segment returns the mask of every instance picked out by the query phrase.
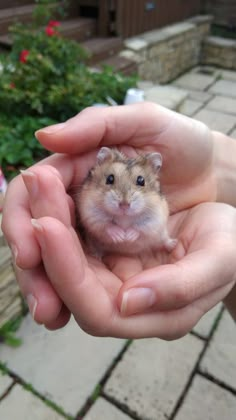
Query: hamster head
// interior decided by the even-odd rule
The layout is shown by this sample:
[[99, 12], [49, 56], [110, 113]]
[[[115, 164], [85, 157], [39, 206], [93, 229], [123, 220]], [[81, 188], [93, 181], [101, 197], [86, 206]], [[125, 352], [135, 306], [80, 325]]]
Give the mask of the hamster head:
[[144, 214], [151, 214], [158, 198], [160, 201], [160, 186], [158, 174], [162, 164], [162, 156], [158, 153], [149, 153], [143, 156], [139, 156], [135, 158], [128, 158], [116, 149], [111, 149], [103, 146], [99, 151], [97, 157], [97, 163], [88, 175], [81, 192], [79, 207], [82, 207], [82, 213], [85, 212], [88, 218], [90, 214], [100, 216], [104, 214], [109, 218], [123, 217], [130, 218]]

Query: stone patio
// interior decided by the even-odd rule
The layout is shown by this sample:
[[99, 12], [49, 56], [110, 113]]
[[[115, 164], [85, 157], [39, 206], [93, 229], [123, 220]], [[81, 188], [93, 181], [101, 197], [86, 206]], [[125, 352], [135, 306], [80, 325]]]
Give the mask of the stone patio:
[[[236, 335], [235, 323], [220, 304], [202, 318], [192, 332], [182, 339], [171, 342], [167, 342], [157, 339], [135, 340], [131, 342], [118, 339], [90, 337], [80, 330], [73, 320], [62, 330], [51, 332], [33, 323], [29, 315], [24, 320], [18, 332], [23, 341], [19, 348], [11, 348], [0, 343], [0, 420], [57, 420], [61, 419], [110, 420], [234, 420], [236, 416]], [[146, 93], [146, 98], [164, 105], [205, 122], [213, 129], [220, 130], [236, 138], [236, 72], [226, 71], [212, 68], [208, 69], [195, 68], [172, 83], [163, 87], [145, 82], [142, 86]]]

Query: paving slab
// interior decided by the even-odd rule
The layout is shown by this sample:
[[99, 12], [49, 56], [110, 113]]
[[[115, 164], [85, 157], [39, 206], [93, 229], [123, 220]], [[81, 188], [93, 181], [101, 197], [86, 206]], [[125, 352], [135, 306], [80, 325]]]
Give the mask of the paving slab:
[[188, 335], [181, 339], [171, 342], [167, 342], [157, 339], [145, 339], [138, 341], [134, 341], [130, 346], [122, 359], [115, 368], [104, 389], [105, 394], [106, 394], [120, 403], [129, 407], [129, 409], [141, 418], [147, 420], [165, 420], [171, 413], [180, 396], [197, 361], [203, 346], [203, 341], [191, 335]]
[[215, 378], [221, 381], [230, 386], [236, 390], [236, 332], [235, 323], [227, 311], [225, 311], [219, 324], [215, 332], [207, 350], [201, 362], [200, 367], [200, 371], [208, 373]]
[[220, 111], [221, 112], [231, 114], [236, 116], [236, 98], [232, 98], [223, 96], [216, 96], [208, 102], [206, 106], [206, 108], [207, 108]]
[[3, 395], [13, 383], [13, 382], [12, 378], [8, 375], [4, 374], [0, 371], [0, 399]]
[[212, 110], [204, 108], [198, 112], [194, 115], [194, 118], [203, 122], [212, 129], [215, 130], [228, 134], [234, 127], [236, 123], [236, 117], [232, 115], [226, 114], [222, 112]]
[[26, 390], [19, 385], [15, 385], [8, 395], [0, 402], [0, 418], [3, 420], [43, 420], [62, 420], [64, 417], [56, 412], [42, 401], [30, 392]]
[[197, 90], [204, 91], [208, 89], [215, 81], [217, 76], [215, 75], [208, 75], [191, 72], [187, 73], [185, 73], [185, 74], [174, 81], [174, 85], [186, 89]]
[[204, 91], [197, 90], [187, 89], [188, 93], [189, 94], [188, 99], [191, 99], [195, 101], [201, 102], [202, 104], [206, 104], [208, 101], [214, 97], [214, 95], [208, 92]]
[[163, 86], [161, 85], [156, 85], [152, 87], [144, 90], [145, 94], [145, 100], [148, 101], [153, 102], [173, 110], [178, 111], [179, 111], [180, 107], [188, 96], [188, 92], [186, 91], [170, 85]]
[[235, 420], [236, 406], [236, 397], [230, 392], [210, 381], [197, 375], [196, 375], [188, 393], [175, 419], [176, 420], [198, 420], [202, 419], [207, 420]]
[[110, 403], [103, 398], [98, 398], [95, 403], [89, 411], [84, 417], [84, 420], [131, 420], [131, 417], [125, 414], [120, 410]]
[[194, 116], [195, 113], [201, 109], [203, 105], [202, 104], [201, 102], [195, 101], [191, 99], [186, 99], [182, 105], [180, 106], [179, 111], [181, 113], [190, 117]]
[[16, 349], [1, 345], [0, 350], [0, 361], [6, 363], [9, 368], [23, 379], [27, 383], [31, 383], [35, 390], [60, 406], [68, 413], [74, 415], [79, 411], [92, 393], [96, 385], [101, 379], [110, 365], [123, 347], [125, 340], [92, 337], [84, 333], [72, 319], [67, 326], [60, 330], [52, 332], [48, 331], [43, 327], [37, 325], [32, 321], [30, 316], [27, 316], [20, 327], [18, 335], [22, 338], [23, 344]]
[[204, 338], [208, 338], [220, 313], [222, 309], [222, 304], [219, 304], [205, 314], [198, 323], [193, 329], [194, 332], [198, 334], [202, 337]]
[[194, 67], [191, 71], [191, 73], [197, 73], [199, 74], [213, 76], [218, 79], [222, 74], [222, 70], [214, 66], [208, 65], [201, 65]]
[[226, 70], [221, 70], [221, 78], [227, 80], [236, 82], [236, 71]]
[[231, 137], [236, 139], [236, 129], [234, 129], [231, 133], [230, 131], [230, 135]]
[[214, 94], [217, 95], [227, 96], [236, 98], [236, 81], [224, 80], [218, 80], [214, 85], [210, 87], [209, 92]]

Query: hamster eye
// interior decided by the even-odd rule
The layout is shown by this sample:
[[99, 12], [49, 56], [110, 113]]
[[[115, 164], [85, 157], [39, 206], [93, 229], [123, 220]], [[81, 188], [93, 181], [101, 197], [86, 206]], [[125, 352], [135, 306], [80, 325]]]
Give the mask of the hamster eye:
[[106, 180], [106, 184], [113, 185], [111, 184], [115, 184], [114, 183], [115, 178], [113, 174], [111, 174], [107, 176]]
[[143, 186], [145, 186], [145, 180], [143, 176], [138, 176], [136, 181], [136, 185]]

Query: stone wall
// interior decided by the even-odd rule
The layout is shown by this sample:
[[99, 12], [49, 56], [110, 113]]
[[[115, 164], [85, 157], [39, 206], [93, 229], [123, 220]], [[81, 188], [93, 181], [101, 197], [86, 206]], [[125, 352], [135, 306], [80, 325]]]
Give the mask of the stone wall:
[[[4, 239], [2, 232], [0, 227], [0, 329], [7, 321], [9, 321], [13, 319], [22, 314], [23, 310], [23, 302], [16, 279], [12, 263], [11, 253]], [[1, 227], [1, 213], [0, 215], [0, 225]]]
[[208, 16], [197, 16], [183, 22], [165, 27], [159, 30], [150, 31], [135, 37], [127, 39], [125, 42], [126, 49], [122, 53], [123, 56], [133, 59], [138, 63], [139, 75], [143, 80], [150, 80], [164, 84], [174, 79], [187, 70], [199, 64], [200, 60], [203, 41], [209, 34], [212, 17]]
[[201, 64], [214, 65], [219, 66], [228, 69], [236, 70], [236, 40], [227, 39], [218, 37], [209, 36], [204, 39], [203, 44], [201, 60]]

